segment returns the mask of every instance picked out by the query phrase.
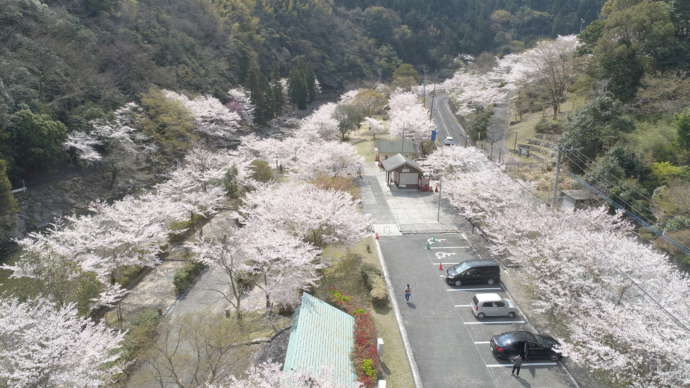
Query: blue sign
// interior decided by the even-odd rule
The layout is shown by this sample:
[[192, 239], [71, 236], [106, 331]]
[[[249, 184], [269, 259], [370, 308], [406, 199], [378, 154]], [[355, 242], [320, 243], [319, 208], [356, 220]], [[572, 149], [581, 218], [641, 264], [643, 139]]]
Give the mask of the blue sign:
[[431, 140], [432, 142], [436, 140], [437, 132], [436, 130], [432, 130], [431, 136]]

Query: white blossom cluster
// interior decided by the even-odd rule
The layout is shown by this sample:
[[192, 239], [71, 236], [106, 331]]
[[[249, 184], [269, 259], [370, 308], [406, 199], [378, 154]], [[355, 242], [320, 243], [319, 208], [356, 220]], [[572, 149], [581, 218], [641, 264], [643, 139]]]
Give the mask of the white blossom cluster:
[[96, 149], [100, 147], [118, 151], [118, 156], [122, 158], [123, 154], [136, 155], [150, 153], [157, 149], [143, 133], [135, 128], [136, 115], [140, 112], [140, 108], [134, 101], [126, 104], [114, 112], [114, 118], [110, 120], [100, 119], [89, 122], [92, 128], [90, 133], [74, 131], [69, 134], [62, 146], [67, 150], [73, 150], [80, 159], [89, 163], [102, 160], [102, 154]]
[[[369, 230], [370, 220], [360, 212], [357, 201], [348, 193], [320, 188], [305, 182], [322, 173], [332, 176], [354, 175], [363, 164], [352, 145], [316, 138], [292, 137], [284, 140], [266, 139], [246, 136], [239, 152], [212, 152], [201, 149], [190, 150], [182, 165], [170, 173], [168, 180], [155, 186], [148, 193], [128, 196], [112, 203], [94, 202], [86, 215], [68, 217], [40, 233], [32, 233], [18, 242], [24, 252], [13, 265], [0, 268], [13, 271], [13, 276], [46, 279], [58, 270], [73, 278], [85, 272], [93, 273], [105, 287], [90, 307], [113, 306], [127, 293], [113, 281], [114, 272], [123, 266], [156, 266], [162, 247], [168, 243], [171, 227], [196, 215], [213, 216], [223, 205], [226, 194], [223, 185], [226, 174], [233, 165], [237, 169], [236, 182], [239, 186], [252, 188], [243, 202], [239, 213], [245, 226], [228, 225], [221, 235], [201, 236], [187, 244], [198, 260], [232, 275], [237, 270], [251, 271], [258, 276], [257, 286], [265, 293], [267, 306], [293, 304], [299, 302], [299, 291], [318, 282], [321, 267], [317, 246], [324, 243], [347, 244], [360, 240]], [[74, 305], [57, 306], [43, 297], [23, 303], [4, 297], [0, 299], [0, 380], [20, 386], [100, 386], [108, 384], [111, 376], [121, 370], [116, 362], [123, 335], [85, 318], [78, 318]], [[252, 179], [251, 161], [273, 157], [291, 170], [287, 182], [260, 184]], [[131, 133], [123, 115], [117, 125], [104, 124], [99, 131], [129, 138]], [[298, 386], [303, 377], [281, 371], [276, 383]], [[266, 377], [263, 371], [275, 372], [276, 366], [262, 366], [249, 374], [252, 382]], [[229, 384], [245, 384], [232, 379]]]
[[419, 100], [416, 94], [412, 92], [403, 92], [398, 90], [391, 95], [389, 102], [390, 133], [399, 137], [412, 138], [418, 144], [422, 141], [431, 138], [431, 132], [434, 127], [428, 111]]
[[[230, 109], [214, 97], [206, 95], [198, 96], [192, 99], [183, 94], [168, 90], [163, 90], [163, 93], [166, 98], [179, 102], [191, 113], [195, 121], [198, 131], [207, 135], [220, 138], [231, 138], [240, 128], [242, 118], [241, 114]], [[250, 116], [254, 110], [248, 111], [249, 108], [242, 108], [242, 106], [247, 104], [246, 94], [240, 89], [233, 89], [231, 97], [241, 98], [244, 101], [234, 100], [237, 104], [239, 112], [244, 112], [245, 116]]]
[[0, 381], [5, 382], [9, 387], [95, 387], [110, 382], [111, 377], [122, 370], [122, 366], [117, 362], [120, 346], [124, 338], [124, 333], [119, 333], [107, 328], [104, 323], [96, 323], [87, 318], [80, 318], [74, 305], [59, 307], [41, 298], [34, 299], [23, 303], [13, 298], [0, 298]]
[[429, 157], [425, 164], [444, 175], [444, 189], [459, 212], [483, 227], [492, 243], [492, 253], [507, 263], [520, 266], [530, 275], [537, 301], [534, 307], [559, 321], [565, 329], [561, 333], [564, 353], [593, 371], [604, 371], [616, 381], [632, 386], [687, 386], [690, 382], [690, 342], [687, 331], [639, 289], [638, 284], [666, 309], [683, 323], [690, 321], [690, 281], [673, 266], [667, 256], [642, 243], [632, 234], [633, 228], [620, 214], [610, 215], [605, 208], [562, 213], [530, 200], [520, 183], [512, 180], [474, 148], [451, 147], [441, 149]]
[[458, 114], [463, 115], [472, 113], [475, 107], [480, 106], [485, 107], [489, 105], [505, 102], [510, 96], [511, 92], [528, 82], [536, 81], [548, 75], [539, 71], [544, 60], [543, 53], [555, 51], [565, 54], [574, 52], [578, 43], [575, 34], [566, 36], [560, 36], [556, 39], [540, 41], [536, 47], [517, 54], [510, 54], [498, 59], [495, 67], [487, 73], [481, 73], [464, 67], [453, 76], [437, 86], [439, 90], [445, 90], [458, 105]]
[[[281, 370], [280, 364], [271, 362], [260, 364], [250, 368], [247, 372], [247, 377], [243, 379], [238, 379], [232, 375], [226, 383], [219, 385], [208, 385], [207, 388], [312, 388], [316, 387], [323, 388], [336, 388], [340, 387], [335, 381], [332, 375], [331, 371], [326, 370], [315, 373], [309, 374]], [[359, 387], [361, 384], [357, 383], [355, 386]]]

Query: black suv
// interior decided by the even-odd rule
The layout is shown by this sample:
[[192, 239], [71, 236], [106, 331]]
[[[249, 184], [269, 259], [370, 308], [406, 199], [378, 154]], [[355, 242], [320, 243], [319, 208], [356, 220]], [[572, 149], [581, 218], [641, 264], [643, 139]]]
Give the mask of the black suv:
[[468, 260], [453, 266], [447, 269], [447, 275], [446, 280], [449, 285], [458, 286], [458, 287], [467, 284], [486, 283], [490, 285], [500, 282], [500, 269], [498, 263], [492, 260]]
[[499, 359], [509, 359], [519, 354], [527, 361], [537, 359], [548, 359], [554, 361], [559, 361], [562, 357], [560, 349], [560, 343], [551, 336], [535, 334], [525, 331], [516, 331], [512, 332], [508, 332], [493, 336], [490, 341], [490, 347], [495, 357]]

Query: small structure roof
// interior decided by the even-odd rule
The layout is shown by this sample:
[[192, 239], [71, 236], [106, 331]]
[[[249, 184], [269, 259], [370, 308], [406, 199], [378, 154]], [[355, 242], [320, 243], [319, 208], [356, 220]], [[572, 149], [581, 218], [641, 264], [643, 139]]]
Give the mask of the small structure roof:
[[563, 195], [578, 201], [583, 200], [588, 200], [595, 199], [596, 197], [597, 196], [590, 191], [588, 190], [562, 190]]
[[495, 293], [477, 293], [479, 294], [475, 294], [475, 296], [479, 302], [485, 302], [502, 301], [502, 300], [501, 296]]
[[357, 387], [357, 378], [351, 360], [351, 354], [354, 344], [354, 329], [355, 321], [352, 316], [304, 292], [301, 303], [293, 318], [293, 322], [286, 355], [283, 369], [306, 373], [318, 374], [325, 369], [329, 371], [337, 386], [342, 387]]
[[405, 139], [403, 146], [402, 140], [397, 139], [395, 140], [377, 140], [375, 144], [378, 152], [389, 153], [401, 153], [399, 152], [408, 153], [416, 153], [416, 149], [415, 145], [413, 141], [409, 139]]
[[386, 171], [390, 171], [395, 170], [401, 167], [406, 165], [416, 170], [420, 173], [424, 173], [421, 168], [415, 161], [413, 161], [406, 158], [401, 154], [399, 153], [381, 162], [383, 167]]

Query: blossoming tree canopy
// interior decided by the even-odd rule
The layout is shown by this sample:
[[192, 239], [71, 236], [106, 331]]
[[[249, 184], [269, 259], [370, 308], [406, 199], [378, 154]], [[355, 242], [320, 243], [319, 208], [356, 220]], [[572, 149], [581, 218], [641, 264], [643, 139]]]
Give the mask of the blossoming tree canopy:
[[[690, 373], [690, 364], [677, 354], [688, 354], [690, 347], [686, 330], [667, 314], [673, 314], [681, 323], [690, 320], [690, 308], [685, 302], [690, 296], [690, 281], [669, 263], [668, 257], [643, 244], [632, 233], [634, 228], [619, 214], [610, 215], [606, 208], [584, 210], [568, 213], [557, 212], [533, 199], [519, 182], [512, 180], [474, 148], [450, 151], [440, 149], [425, 162], [444, 174], [444, 187], [451, 203], [463, 215], [481, 225], [492, 244], [490, 251], [505, 262], [523, 267], [536, 286], [534, 307], [566, 323], [561, 340], [564, 352], [573, 359], [581, 362], [592, 370], [606, 370], [615, 380], [641, 386], [684, 386]], [[646, 368], [650, 360], [655, 360], [656, 369]], [[463, 160], [455, 159], [463, 153]]]
[[26, 387], [104, 386], [110, 383], [112, 375], [121, 372], [121, 366], [117, 361], [119, 356], [118, 352], [125, 335], [108, 328], [102, 323], [96, 323], [89, 319], [78, 317], [75, 305], [69, 305], [58, 307], [42, 298], [33, 299], [23, 303], [13, 298], [0, 298], [0, 381], [5, 381], [9, 386]]
[[290, 182], [282, 184], [275, 184], [248, 194], [240, 211], [247, 223], [260, 222], [280, 227], [302, 239], [318, 245], [331, 243], [344, 244], [356, 243], [363, 238], [369, 229], [370, 223], [369, 219], [359, 211], [356, 201], [347, 193], [339, 191], [320, 189], [311, 184]]

